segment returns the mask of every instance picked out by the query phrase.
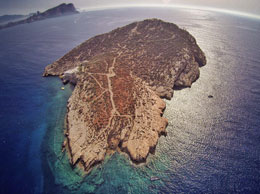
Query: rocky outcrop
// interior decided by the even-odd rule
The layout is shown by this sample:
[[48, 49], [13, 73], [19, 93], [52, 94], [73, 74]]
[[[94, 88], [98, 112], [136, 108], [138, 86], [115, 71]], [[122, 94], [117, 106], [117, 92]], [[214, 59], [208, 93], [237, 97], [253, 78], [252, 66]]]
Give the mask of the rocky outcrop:
[[72, 3], [67, 4], [63, 3], [53, 8], [49, 9], [42, 13], [39, 12], [39, 11], [31, 16], [23, 20], [21, 20], [14, 22], [10, 22], [4, 25], [0, 26], [0, 29], [2, 29], [14, 26], [21, 24], [31, 23], [37, 21], [46, 19], [54, 17], [56, 17], [65, 15], [78, 13], [78, 11], [77, 11]]
[[129, 154], [131, 160], [137, 163], [146, 161], [148, 154], [154, 151], [159, 137], [166, 133], [167, 119], [162, 117], [165, 107], [165, 103], [161, 98], [171, 99], [174, 86], [183, 87], [189, 87], [199, 76], [199, 67], [206, 64], [206, 59], [204, 54], [198, 46], [194, 38], [186, 31], [173, 24], [156, 19], [152, 19], [130, 24], [107, 33], [92, 38], [81, 44], [59, 59], [45, 68], [43, 76], [59, 76], [66, 82], [72, 80], [75, 85], [73, 93], [69, 100], [68, 105], [66, 137], [65, 143], [69, 153], [72, 165], [80, 164], [87, 172], [96, 164], [102, 162], [105, 156], [113, 150], [120, 150]]

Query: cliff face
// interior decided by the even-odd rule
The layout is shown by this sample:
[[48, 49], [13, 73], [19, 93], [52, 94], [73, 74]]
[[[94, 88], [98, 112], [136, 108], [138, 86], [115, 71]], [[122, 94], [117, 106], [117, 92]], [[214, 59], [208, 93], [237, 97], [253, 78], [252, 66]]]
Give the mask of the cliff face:
[[53, 8], [49, 9], [42, 13], [38, 12], [27, 18], [23, 20], [21, 20], [14, 22], [9, 22], [8, 24], [0, 26], [0, 29], [3, 29], [9, 27], [15, 26], [21, 24], [29, 23], [37, 21], [42, 20], [49, 18], [61, 16], [65, 15], [78, 13], [75, 8], [73, 4], [71, 3], [67, 4], [63, 3]]
[[149, 153], [155, 149], [159, 136], [166, 133], [167, 119], [162, 117], [165, 104], [161, 97], [171, 99], [174, 86], [190, 86], [199, 76], [199, 67], [206, 64], [206, 59], [204, 54], [198, 46], [195, 40], [191, 35], [174, 24], [168, 23], [155, 19], [132, 23], [124, 27], [116, 29], [108, 33], [96, 36], [83, 43], [52, 64], [45, 67], [44, 76], [55, 75], [62, 77], [64, 82], [72, 81], [76, 86], [68, 102], [67, 125], [66, 139], [63, 146], [67, 147], [73, 165], [80, 163], [87, 172], [96, 164], [103, 161], [106, 154], [111, 153], [111, 150], [120, 150], [128, 153], [132, 161], [139, 163], [145, 161]]

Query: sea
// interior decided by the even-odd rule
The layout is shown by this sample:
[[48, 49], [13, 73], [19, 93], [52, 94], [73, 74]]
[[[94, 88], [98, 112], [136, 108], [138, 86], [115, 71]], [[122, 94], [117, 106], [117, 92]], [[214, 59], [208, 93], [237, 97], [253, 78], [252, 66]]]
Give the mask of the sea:
[[[200, 193], [241, 193], [250, 194], [260, 193], [260, 20], [241, 16], [203, 10], [147, 7], [137, 8], [132, 7], [90, 11], [78, 14], [50, 19], [5, 29], [0, 31], [0, 194], [36, 194], [40, 193], [79, 194], [84, 193], [111, 194]], [[188, 30], [196, 39], [198, 44], [205, 53], [208, 64], [200, 69], [200, 77], [191, 87], [175, 91], [173, 99], [166, 102], [167, 106], [164, 115], [169, 121], [166, 137], [162, 136], [159, 141], [154, 154], [150, 154], [146, 164], [138, 165], [132, 164], [127, 156], [119, 153], [106, 157], [104, 162], [96, 167], [87, 175], [79, 169], [70, 165], [66, 152], [61, 152], [61, 146], [64, 138], [63, 133], [67, 102], [73, 90], [73, 86], [67, 84], [64, 91], [62, 82], [56, 77], [42, 77], [44, 67], [61, 57], [73, 48], [93, 36], [107, 32], [135, 21], [139, 21], [147, 18], [158, 18], [168, 22], [176, 23], [181, 28]]]

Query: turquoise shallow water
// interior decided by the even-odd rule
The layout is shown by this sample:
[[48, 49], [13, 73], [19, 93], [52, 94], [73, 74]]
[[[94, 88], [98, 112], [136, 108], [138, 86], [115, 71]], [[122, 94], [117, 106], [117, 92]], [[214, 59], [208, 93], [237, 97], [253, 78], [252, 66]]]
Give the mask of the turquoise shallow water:
[[[155, 8], [132, 8], [112, 10], [87, 12], [76, 15], [42, 21], [26, 25], [18, 26], [0, 31], [0, 64], [1, 68], [0, 85], [0, 153], [4, 156], [0, 158], [0, 193], [256, 193], [260, 191], [260, 149], [259, 145], [260, 135], [259, 129], [260, 103], [260, 67], [259, 44], [260, 21], [204, 11]], [[66, 104], [73, 88], [67, 84], [64, 91], [59, 88], [63, 85], [58, 78], [41, 78], [43, 68], [85, 40], [95, 35], [106, 32], [134, 21], [155, 17], [172, 22], [186, 29], [194, 36], [205, 53], [209, 63], [201, 69], [201, 76], [191, 87], [175, 92], [174, 98], [170, 101], [166, 101], [167, 107], [164, 116], [169, 119], [168, 136], [160, 138], [155, 154], [149, 156], [147, 164], [136, 166], [131, 163], [128, 157], [117, 153], [105, 160], [103, 164], [98, 166], [87, 176], [78, 169], [70, 166], [66, 153], [61, 153], [61, 145], [63, 141], [64, 118], [66, 113]], [[151, 176], [156, 176], [160, 180], [150, 181]], [[207, 96], [213, 94], [213, 99]]]

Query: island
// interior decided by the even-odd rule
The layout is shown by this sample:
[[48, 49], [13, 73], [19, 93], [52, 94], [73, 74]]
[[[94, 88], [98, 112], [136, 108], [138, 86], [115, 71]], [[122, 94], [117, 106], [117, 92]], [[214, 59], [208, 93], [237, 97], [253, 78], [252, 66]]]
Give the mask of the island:
[[199, 76], [199, 67], [206, 65], [206, 57], [197, 44], [195, 38], [185, 30], [172, 23], [165, 22], [158, 19], [149, 19], [139, 22], [135, 22], [107, 33], [93, 37], [78, 46], [53, 63], [46, 67], [43, 76], [59, 76], [64, 83], [71, 83], [76, 85], [67, 105], [66, 128], [64, 132], [65, 140], [61, 147], [67, 150], [72, 167], [76, 165], [83, 168], [86, 172], [90, 172], [93, 167], [103, 161], [106, 156], [117, 152], [128, 153], [132, 162], [138, 164], [146, 161], [149, 153], [154, 153], [159, 137], [166, 134], [167, 119], [162, 116], [167, 103], [162, 98], [172, 99], [174, 87], [190, 87]]
[[55, 17], [62, 16], [66, 15], [79, 13], [75, 8], [73, 4], [72, 3], [66, 4], [64, 3], [57, 6], [47, 10], [41, 13], [38, 11], [27, 18], [22, 20], [10, 22], [6, 24], [0, 26], [0, 30], [6, 28], [11, 27], [22, 24], [31, 23], [33, 22], [42, 20]]

